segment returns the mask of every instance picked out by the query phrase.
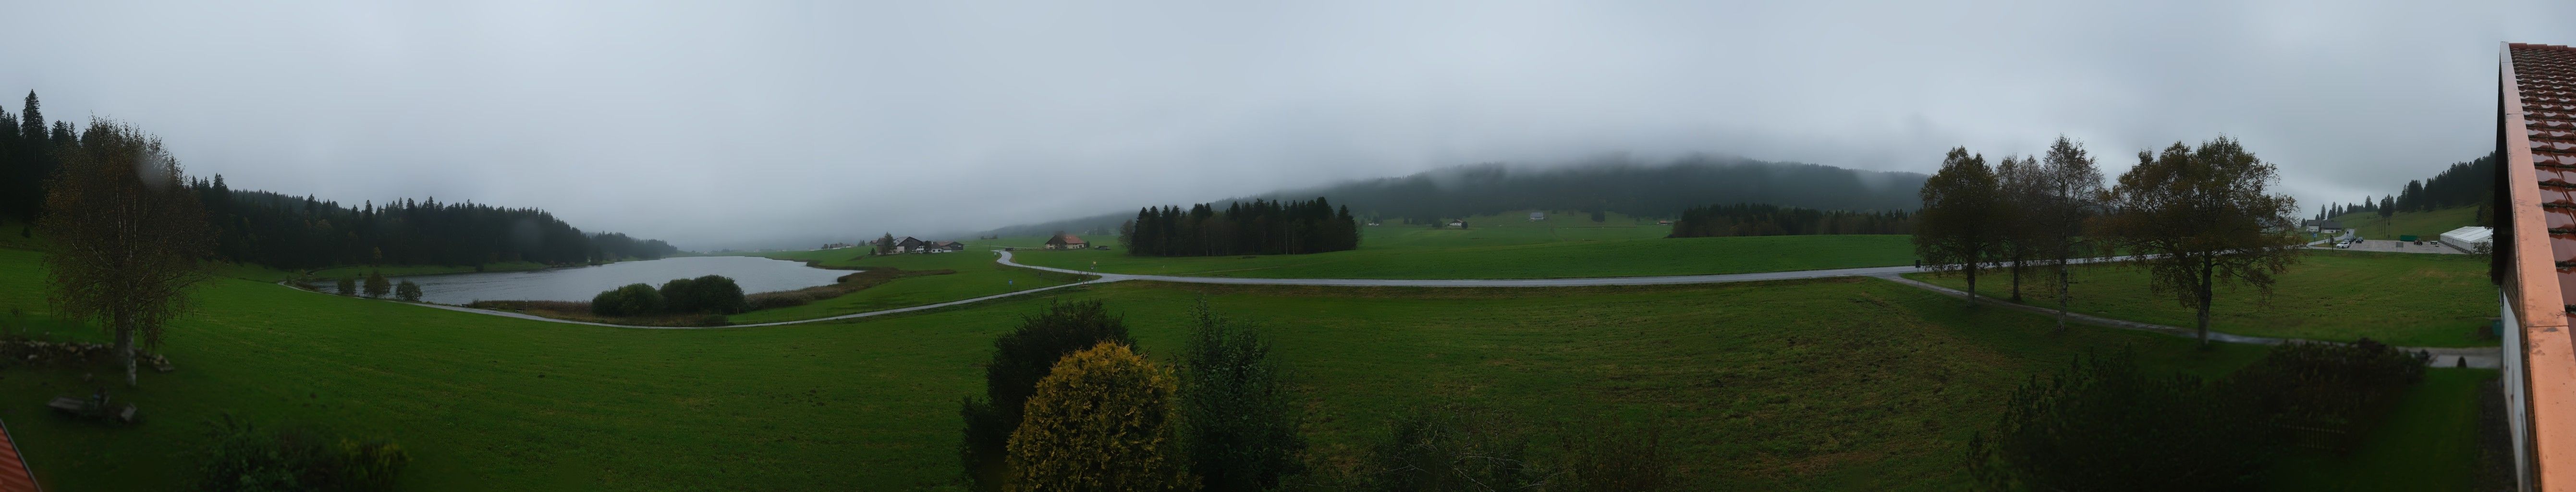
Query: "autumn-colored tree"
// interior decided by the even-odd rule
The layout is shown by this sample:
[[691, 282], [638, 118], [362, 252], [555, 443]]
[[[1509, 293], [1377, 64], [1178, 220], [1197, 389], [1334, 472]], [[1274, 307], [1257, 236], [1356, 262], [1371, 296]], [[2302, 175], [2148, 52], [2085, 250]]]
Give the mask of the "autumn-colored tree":
[[1178, 449], [1175, 397], [1178, 382], [1171, 371], [1144, 359], [1122, 344], [1105, 342], [1063, 358], [1037, 386], [1037, 392], [1026, 401], [1022, 424], [1010, 435], [1008, 458], [1015, 475], [1007, 490], [1032, 492], [1141, 491], [1188, 490], [1191, 482]]
[[1963, 146], [1948, 151], [1940, 169], [1926, 181], [1920, 192], [1923, 202], [1913, 239], [1917, 256], [1930, 268], [1937, 271], [1958, 271], [1966, 274], [1968, 302], [1973, 306], [1975, 302], [1977, 275], [1985, 263], [1997, 255], [2004, 238], [1998, 195], [1998, 178], [1981, 155], [1970, 154]]
[[2101, 233], [2136, 258], [2127, 263], [2150, 273], [2152, 291], [2177, 295], [2179, 303], [2196, 311], [2198, 336], [2205, 347], [2216, 286], [2227, 282], [2255, 288], [2262, 299], [2268, 299], [2276, 276], [2297, 260], [2303, 243], [2290, 232], [2295, 203], [2290, 196], [2270, 193], [2278, 179], [2274, 165], [2262, 162], [2236, 140], [2222, 136], [2192, 148], [2178, 141], [2159, 153], [2139, 152], [2140, 163], [2120, 176], [2112, 192], [2111, 212], [2102, 223]]
[[50, 300], [64, 317], [99, 321], [113, 334], [118, 358], [125, 367], [128, 386], [136, 384], [135, 355], [138, 334], [146, 347], [160, 344], [166, 323], [190, 309], [189, 289], [208, 278], [200, 262], [211, 253], [213, 232], [200, 203], [185, 185], [180, 163], [163, 148], [160, 140], [129, 124], [94, 118], [77, 147], [70, 147], [48, 186], [45, 213], [38, 222], [41, 233], [52, 245], [44, 259], [53, 293]]

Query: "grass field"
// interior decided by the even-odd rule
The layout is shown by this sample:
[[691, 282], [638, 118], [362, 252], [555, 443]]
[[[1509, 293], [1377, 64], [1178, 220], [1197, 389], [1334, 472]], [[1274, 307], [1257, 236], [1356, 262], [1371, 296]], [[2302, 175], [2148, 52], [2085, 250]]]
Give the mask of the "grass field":
[[[1364, 229], [1363, 242], [1358, 250], [1298, 255], [1202, 257], [1132, 257], [1121, 250], [1033, 251], [1016, 254], [1015, 259], [1024, 264], [1083, 270], [1113, 273], [1274, 278], [1381, 278], [1404, 279], [1457, 278], [1550, 278], [1685, 275], [1904, 265], [1914, 261], [1910, 237], [1899, 235], [1789, 236], [1664, 239], [1667, 228], [1649, 227], [1478, 227], [1465, 230], [1383, 226]], [[1019, 246], [1043, 241], [1016, 238], [988, 244]], [[1114, 244], [1114, 238], [1103, 238], [1101, 244]]]
[[2401, 235], [2416, 235], [2428, 241], [2436, 239], [2443, 233], [2461, 227], [2474, 225], [2476, 206], [2441, 209], [2428, 212], [2403, 212], [2384, 219], [2375, 212], [2346, 214], [2335, 219], [2365, 239], [2397, 240]]
[[2477, 429], [2476, 393], [2485, 390], [2484, 383], [2499, 377], [2495, 369], [2428, 369], [2424, 382], [2411, 389], [2379, 429], [2375, 429], [2351, 455], [2339, 457], [2311, 450], [2300, 450], [2285, 458], [2270, 478], [2276, 490], [2466, 490], [2472, 487], [2464, 479], [2477, 473]]
[[[2494, 346], [2496, 339], [2478, 335], [2495, 315], [2496, 292], [2487, 279], [2487, 260], [2474, 256], [2310, 250], [2309, 254], [2279, 278], [2268, 306], [2260, 304], [2251, 289], [2224, 289], [2217, 293], [2211, 330], [2244, 335], [2347, 341], [2363, 337], [2403, 346], [2454, 347]], [[2146, 273], [2118, 265], [2079, 266], [2073, 295], [2075, 311], [2104, 317], [2186, 327], [2196, 325], [2195, 314], [2177, 303], [2174, 295], [2151, 293]], [[1980, 275], [1979, 291], [1982, 295], [2009, 296], [2009, 276]], [[1964, 277], [1918, 273], [1906, 277], [1964, 290]], [[2025, 303], [2054, 307], [2056, 297], [2032, 285], [2024, 286]]]
[[[626, 330], [536, 322], [302, 292], [251, 281], [223, 279], [203, 290], [204, 312], [176, 324], [164, 349], [181, 371], [144, 374], [142, 387], [116, 393], [141, 405], [148, 422], [131, 429], [110, 429], [47, 415], [42, 399], [89, 391], [81, 375], [106, 369], [0, 367], [0, 409], [44, 483], [54, 490], [168, 490], [188, 477], [206, 420], [226, 411], [263, 422], [298, 421], [397, 441], [416, 458], [400, 484], [406, 490], [756, 490], [848, 487], [891, 490], [933, 488], [954, 480], [958, 398], [978, 392], [991, 341], [1055, 295], [888, 318], [752, 329]], [[1964, 485], [1955, 465], [1964, 437], [1994, 419], [2002, 395], [2035, 371], [2054, 369], [2080, 351], [2130, 345], [2152, 366], [2211, 376], [2239, 367], [2260, 349], [2241, 345], [2200, 352], [2179, 338], [2090, 328], [2052, 336], [2044, 318], [2006, 310], [1965, 308], [1948, 298], [1874, 279], [1702, 286], [1557, 289], [1354, 289], [1190, 286], [1134, 282], [1073, 289], [1062, 298], [1101, 298], [1126, 316], [1148, 355], [1178, 350], [1188, 302], [1204, 294], [1224, 313], [1259, 322], [1297, 373], [1319, 453], [1346, 457], [1401, 408], [1449, 401], [1515, 413], [1547, 443], [1557, 422], [1580, 426], [1602, 416], [1664, 425], [1694, 489], [1951, 490]], [[42, 315], [34, 254], [0, 249], [0, 303]], [[2454, 452], [2450, 440], [2394, 443], [2424, 453]], [[2453, 395], [2418, 390], [2413, 405], [2461, 404]], [[88, 331], [54, 322], [38, 330]]]
[[995, 255], [984, 250], [953, 253], [861, 256], [862, 248], [795, 252], [762, 253], [757, 256], [781, 259], [816, 262], [824, 266], [846, 268], [890, 267], [909, 271], [954, 270], [953, 274], [907, 277], [839, 297], [800, 306], [756, 311], [728, 316], [728, 322], [740, 324], [796, 320], [939, 303], [1078, 282], [1089, 278], [1000, 265], [994, 261]]

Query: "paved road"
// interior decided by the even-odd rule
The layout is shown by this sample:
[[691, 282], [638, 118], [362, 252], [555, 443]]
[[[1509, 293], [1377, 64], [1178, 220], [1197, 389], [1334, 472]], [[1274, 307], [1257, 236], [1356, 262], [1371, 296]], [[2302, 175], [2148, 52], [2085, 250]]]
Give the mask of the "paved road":
[[[519, 313], [433, 304], [418, 305], [447, 310], [570, 324], [639, 329], [686, 329], [762, 327], [839, 320], [939, 309], [1072, 287], [1131, 280], [1205, 284], [1382, 287], [1470, 287], [1489, 288], [1700, 284], [1863, 276], [1880, 278], [1954, 297], [1963, 297], [1965, 292], [1904, 278], [1900, 274], [1921, 270], [1910, 266], [1879, 267], [1705, 275], [1545, 279], [1295, 279], [1138, 275], [1088, 272], [1015, 263], [1011, 251], [996, 251], [1000, 264], [1053, 272], [1098, 276], [1093, 280], [935, 304], [793, 321], [698, 327], [641, 326], [562, 320]], [[2425, 351], [2434, 356], [2427, 364], [2445, 367], [2464, 361], [2470, 367], [2497, 368], [2501, 356], [2498, 348], [2442, 348], [2400, 347], [2408, 351]], [[2069, 313], [2069, 318], [2084, 324], [2192, 337], [2196, 336], [2193, 329]], [[2220, 342], [2272, 345], [2291, 341], [2287, 339], [2249, 336], [2212, 332], [2209, 338]], [[2055, 310], [1989, 298], [1979, 298], [1995, 305], [2054, 316]], [[2126, 261], [2130, 256], [2074, 260], [2078, 263]]]
[[[1693, 284], [1863, 276], [1890, 276], [1922, 270], [1909, 266], [1877, 267], [1704, 275], [1545, 279], [1297, 279], [1137, 275], [1089, 272], [1015, 263], [1010, 251], [1000, 251], [998, 262], [1007, 265], [1054, 272], [1102, 276], [1101, 281], [1134, 280], [1210, 284], [1389, 287], [1544, 287]], [[2088, 263], [2108, 261], [2126, 261], [2129, 257], [2078, 259], [2074, 263]]]

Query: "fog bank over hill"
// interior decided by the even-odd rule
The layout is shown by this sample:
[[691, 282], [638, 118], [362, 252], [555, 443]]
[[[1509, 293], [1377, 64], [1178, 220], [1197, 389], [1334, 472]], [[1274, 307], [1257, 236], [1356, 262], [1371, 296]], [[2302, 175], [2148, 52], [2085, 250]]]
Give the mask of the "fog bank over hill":
[[[1834, 210], [1912, 210], [1919, 205], [1918, 191], [1928, 176], [1919, 173], [1858, 170], [1793, 162], [1769, 162], [1730, 156], [1696, 155], [1648, 163], [1620, 155], [1560, 165], [1493, 163], [1449, 167], [1406, 176], [1353, 181], [1320, 187], [1287, 190], [1215, 201], [1219, 206], [1232, 201], [1325, 198], [1337, 206], [1348, 206], [1355, 216], [1391, 221], [1410, 220], [1417, 222], [1518, 210], [1605, 211], [1644, 217], [1669, 217], [1688, 207], [1716, 204], [1752, 203]], [[1023, 236], [1047, 234], [1057, 230], [1078, 232], [1114, 230], [1120, 222], [1135, 217], [1134, 208], [1079, 218], [998, 228], [975, 235]], [[1137, 203], [1136, 208], [1186, 203]]]

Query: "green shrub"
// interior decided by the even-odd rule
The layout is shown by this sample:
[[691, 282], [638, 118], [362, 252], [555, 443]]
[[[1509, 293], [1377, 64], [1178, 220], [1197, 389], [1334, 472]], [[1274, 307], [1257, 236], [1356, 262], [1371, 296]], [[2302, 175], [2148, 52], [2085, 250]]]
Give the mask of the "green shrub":
[[727, 277], [715, 275], [709, 275], [691, 279], [676, 279], [666, 282], [660, 289], [666, 311], [678, 313], [698, 313], [731, 314], [749, 311], [749, 306], [742, 291], [735, 281]]
[[211, 434], [213, 445], [202, 453], [205, 463], [200, 470], [198, 488], [208, 491], [368, 491], [389, 489], [397, 475], [408, 464], [408, 453], [391, 442], [375, 441], [363, 442], [303, 428], [263, 432], [247, 422], [225, 415], [215, 422]]
[[662, 309], [664, 301], [660, 292], [647, 284], [638, 283], [624, 286], [604, 292], [594, 297], [590, 307], [593, 313], [602, 316], [638, 316], [659, 313]]
[[1527, 439], [1508, 417], [1480, 411], [1449, 407], [1412, 409], [1391, 421], [1385, 434], [1367, 448], [1354, 477], [1348, 477], [1349, 489], [1392, 492], [1486, 492], [1510, 490], [1544, 490], [1546, 474], [1526, 460]]
[[1990, 490], [2164, 491], [2181, 490], [2236, 490], [2252, 488], [2250, 481], [2275, 456], [2280, 440], [2273, 424], [2253, 402], [2193, 376], [2148, 374], [2138, 367], [2126, 350], [2112, 357], [2079, 357], [2067, 370], [2029, 381], [2012, 393], [1997, 426], [1970, 438], [1966, 467], [1979, 484]]
[[364, 280], [364, 292], [367, 297], [374, 298], [381, 298], [391, 293], [391, 285], [386, 277], [382, 276], [379, 272], [371, 270]]
[[1007, 452], [1014, 478], [1008, 488], [1013, 491], [1159, 491], [1186, 490], [1191, 481], [1177, 447], [1174, 399], [1178, 383], [1170, 371], [1148, 361], [1118, 342], [1105, 342], [1065, 357], [1036, 386], [1036, 391], [1026, 402], [1024, 420], [1010, 436]]
[[1215, 315], [1203, 297], [1192, 307], [1197, 324], [1182, 367], [1184, 394], [1181, 405], [1184, 440], [1189, 451], [1191, 472], [1200, 479], [1200, 489], [1212, 492], [1270, 490], [1283, 478], [1304, 471], [1298, 455], [1307, 445], [1299, 431], [1301, 419], [1279, 363], [1269, 357], [1270, 346], [1251, 329]]
[[1600, 425], [1596, 423], [1579, 428], [1568, 428], [1563, 433], [1559, 483], [1551, 484], [1550, 491], [1577, 492], [1650, 492], [1672, 490], [1676, 485], [1674, 455], [1663, 445], [1661, 428], [1647, 426]]
[[397, 297], [405, 301], [418, 302], [423, 294], [419, 285], [409, 280], [403, 280], [397, 284], [394, 290]]
[[1133, 346], [1133, 341], [1121, 318], [1110, 315], [1099, 301], [1052, 304], [1045, 313], [1024, 318], [1019, 329], [994, 341], [995, 353], [986, 367], [986, 396], [980, 400], [970, 397], [962, 405], [961, 416], [965, 419], [960, 454], [968, 477], [977, 490], [998, 491], [1008, 475], [1006, 444], [1022, 420], [1024, 405], [1037, 386], [1065, 356], [1107, 342]]
[[355, 295], [357, 292], [357, 282], [355, 278], [343, 277], [336, 280], [336, 290], [339, 295]]

